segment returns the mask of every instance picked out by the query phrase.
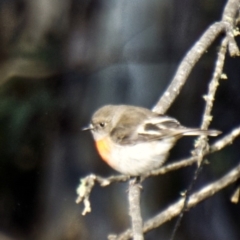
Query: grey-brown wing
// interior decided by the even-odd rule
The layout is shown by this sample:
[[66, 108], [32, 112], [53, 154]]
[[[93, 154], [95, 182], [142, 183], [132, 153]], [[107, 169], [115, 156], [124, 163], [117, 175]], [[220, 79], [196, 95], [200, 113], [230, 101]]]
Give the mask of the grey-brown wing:
[[159, 140], [165, 137], [170, 137], [176, 134], [176, 129], [183, 128], [176, 119], [166, 116], [154, 116], [150, 118], [144, 117], [140, 117], [131, 122], [129, 118], [128, 121], [122, 121], [129, 124], [122, 125], [120, 124], [111, 131], [111, 136], [114, 141], [115, 142], [122, 145], [131, 144], [135, 144], [148, 141], [152, 141]]
[[155, 136], [160, 139], [163, 137], [170, 136], [172, 136], [176, 134], [186, 128], [181, 125], [176, 119], [166, 116], [163, 115], [161, 116], [156, 117], [146, 120], [138, 130], [139, 134], [139, 135], [154, 136]]
[[158, 116], [149, 110], [142, 108], [137, 107], [133, 107], [131, 110], [130, 106], [124, 113], [122, 113], [121, 117], [116, 124], [115, 127], [111, 130], [110, 135], [112, 137], [113, 141], [117, 143], [122, 145], [131, 144], [137, 144], [135, 143], [146, 141], [147, 137], [138, 133], [138, 127], [142, 125], [148, 118]]

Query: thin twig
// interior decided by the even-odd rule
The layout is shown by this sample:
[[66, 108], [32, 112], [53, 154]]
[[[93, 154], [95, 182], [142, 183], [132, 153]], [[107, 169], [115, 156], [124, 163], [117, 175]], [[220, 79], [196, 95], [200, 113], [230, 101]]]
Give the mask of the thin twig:
[[210, 152], [212, 153], [218, 151], [222, 149], [228, 145], [232, 144], [235, 139], [240, 136], [240, 126], [239, 126], [235, 128], [231, 131], [231, 132], [222, 138], [218, 140], [213, 144], [210, 147]]
[[215, 98], [216, 91], [219, 84], [219, 80], [221, 77], [223, 70], [224, 63], [226, 54], [226, 50], [228, 45], [228, 39], [226, 36], [222, 41], [221, 45], [219, 49], [218, 56], [215, 65], [215, 67], [212, 78], [210, 82], [207, 96], [204, 96], [204, 100], [206, 101], [206, 106], [204, 111], [203, 116], [202, 122], [201, 129], [207, 130], [212, 120], [211, 112], [213, 107], [213, 103]]
[[218, 37], [221, 32], [225, 31], [229, 41], [230, 41], [229, 48], [231, 55], [238, 56], [239, 52], [238, 48], [234, 39], [234, 23], [236, 15], [239, 9], [240, 0], [229, 0], [226, 4], [223, 13], [221, 21], [215, 23], [211, 25], [189, 51], [183, 59], [177, 70], [177, 71], [171, 83], [167, 89], [152, 110], [159, 114], [164, 114], [171, 105], [175, 99], [178, 95], [181, 89], [185, 83], [189, 75], [193, 68], [200, 58], [206, 51], [213, 41]]

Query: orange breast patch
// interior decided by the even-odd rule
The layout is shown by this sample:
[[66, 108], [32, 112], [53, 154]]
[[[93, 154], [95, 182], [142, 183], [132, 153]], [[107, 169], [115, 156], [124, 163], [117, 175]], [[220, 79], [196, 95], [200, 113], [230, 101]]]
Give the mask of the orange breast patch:
[[108, 139], [106, 138], [96, 141], [96, 146], [99, 153], [103, 160], [107, 163], [111, 165], [109, 162], [110, 162], [111, 145]]

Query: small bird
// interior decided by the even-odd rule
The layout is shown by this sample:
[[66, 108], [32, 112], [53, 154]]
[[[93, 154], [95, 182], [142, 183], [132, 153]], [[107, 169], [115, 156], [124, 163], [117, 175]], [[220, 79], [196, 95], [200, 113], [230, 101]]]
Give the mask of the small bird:
[[90, 125], [82, 130], [91, 130], [99, 154], [104, 161], [114, 169], [123, 174], [133, 176], [139, 176], [163, 165], [169, 155], [169, 151], [173, 148], [177, 140], [184, 136], [196, 136], [200, 135], [217, 136], [222, 132], [215, 130], [204, 130], [197, 128], [188, 128], [183, 126], [174, 118], [164, 115], [157, 114], [146, 108], [128, 105], [106, 105], [97, 110], [92, 116]]

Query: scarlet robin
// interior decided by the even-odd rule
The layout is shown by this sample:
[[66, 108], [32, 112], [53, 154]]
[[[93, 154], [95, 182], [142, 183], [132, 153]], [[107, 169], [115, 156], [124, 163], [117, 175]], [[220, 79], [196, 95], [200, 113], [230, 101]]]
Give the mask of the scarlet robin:
[[201, 135], [216, 136], [220, 134], [220, 131], [214, 130], [204, 130], [197, 128], [188, 128], [183, 126], [174, 118], [164, 115], [159, 115], [145, 108], [127, 105], [106, 105], [95, 112], [92, 117], [90, 125], [82, 130], [91, 130], [98, 151], [103, 160], [113, 168], [121, 173], [133, 176], [137, 176], [159, 167], [165, 162], [171, 149], [175, 144], [177, 140], [184, 136], [194, 136]]

